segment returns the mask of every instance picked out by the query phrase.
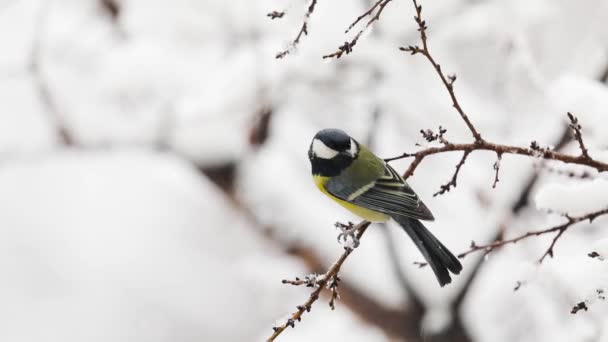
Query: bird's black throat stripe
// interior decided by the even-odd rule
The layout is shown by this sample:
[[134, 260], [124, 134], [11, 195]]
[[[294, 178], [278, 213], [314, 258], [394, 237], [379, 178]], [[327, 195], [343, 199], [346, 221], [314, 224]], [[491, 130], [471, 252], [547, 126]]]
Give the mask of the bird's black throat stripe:
[[337, 176], [352, 163], [355, 159], [343, 155], [339, 155], [334, 158], [330, 159], [325, 159], [313, 157], [311, 158], [312, 174], [327, 177], [332, 177]]

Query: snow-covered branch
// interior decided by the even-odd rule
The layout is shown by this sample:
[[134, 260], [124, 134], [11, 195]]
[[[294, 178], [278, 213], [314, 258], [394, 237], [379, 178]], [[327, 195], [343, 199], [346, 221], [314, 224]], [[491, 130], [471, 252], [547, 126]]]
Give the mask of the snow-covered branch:
[[[295, 285], [305, 285], [316, 288], [302, 305], [297, 305], [297, 311], [290, 315], [286, 322], [279, 326], [273, 327], [274, 332], [266, 341], [273, 341], [288, 327], [295, 327], [295, 323], [301, 321], [303, 314], [310, 311], [313, 304], [318, 300], [322, 291], [326, 286], [331, 292], [331, 298], [329, 304], [333, 310], [338, 294], [337, 290], [338, 278], [338, 274], [343, 264], [352, 252], [352, 248], [345, 247], [343, 254], [338, 259], [324, 274], [312, 277], [308, 277], [303, 280], [297, 278], [295, 281], [283, 280], [283, 283]], [[357, 232], [356, 239], [360, 239], [363, 235], [371, 223], [367, 221], [363, 221], [355, 226]]]
[[[292, 52], [296, 48], [300, 41], [303, 35], [308, 35], [308, 27], [310, 18], [314, 11], [315, 7], [317, 3], [317, 0], [311, 0], [306, 12], [303, 20], [302, 25], [296, 36], [288, 48], [276, 54], [275, 58], [279, 59], [283, 58]], [[272, 19], [281, 18], [284, 16], [285, 12], [274, 11], [266, 15]]]
[[348, 28], [344, 33], [347, 33], [353, 28], [364, 18], [368, 16], [372, 17], [368, 21], [363, 28], [359, 30], [357, 34], [349, 41], [344, 42], [344, 44], [338, 47], [338, 49], [334, 52], [323, 56], [323, 59], [330, 58], [340, 58], [344, 54], [348, 54], [352, 52], [353, 48], [364, 33], [371, 27], [374, 22], [379, 20], [381, 14], [385, 8], [391, 0], [378, 0], [373, 6], [357, 18]]

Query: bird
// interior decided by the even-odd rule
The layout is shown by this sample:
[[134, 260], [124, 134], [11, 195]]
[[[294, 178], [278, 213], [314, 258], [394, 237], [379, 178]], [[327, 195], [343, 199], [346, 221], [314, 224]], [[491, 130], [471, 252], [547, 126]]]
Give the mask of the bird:
[[371, 222], [385, 222], [392, 219], [398, 223], [413, 241], [434, 273], [441, 287], [451, 282], [450, 272], [456, 275], [461, 272], [462, 266], [458, 259], [422, 224], [421, 220], [434, 222], [434, 215], [395, 169], [341, 129], [321, 129], [313, 138], [308, 151], [308, 156], [311, 164], [313, 179], [320, 191], [336, 202], [356, 215]]

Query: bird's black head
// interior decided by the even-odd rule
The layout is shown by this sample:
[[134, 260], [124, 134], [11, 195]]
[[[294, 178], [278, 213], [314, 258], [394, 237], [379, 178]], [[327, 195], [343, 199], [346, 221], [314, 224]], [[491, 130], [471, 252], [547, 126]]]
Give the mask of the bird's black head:
[[308, 153], [312, 168], [312, 174], [330, 177], [338, 175], [358, 157], [359, 149], [358, 143], [346, 133], [337, 129], [325, 129], [318, 132], [314, 137], [311, 143]]

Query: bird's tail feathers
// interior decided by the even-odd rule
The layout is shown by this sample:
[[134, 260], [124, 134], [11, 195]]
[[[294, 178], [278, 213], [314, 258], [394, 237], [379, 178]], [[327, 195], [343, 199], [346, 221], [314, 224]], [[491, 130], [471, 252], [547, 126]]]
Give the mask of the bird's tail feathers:
[[451, 282], [449, 271], [455, 274], [459, 274], [462, 269], [462, 265], [456, 257], [417, 219], [401, 216], [393, 217], [402, 227], [412, 239], [435, 274], [441, 286], [443, 286]]

